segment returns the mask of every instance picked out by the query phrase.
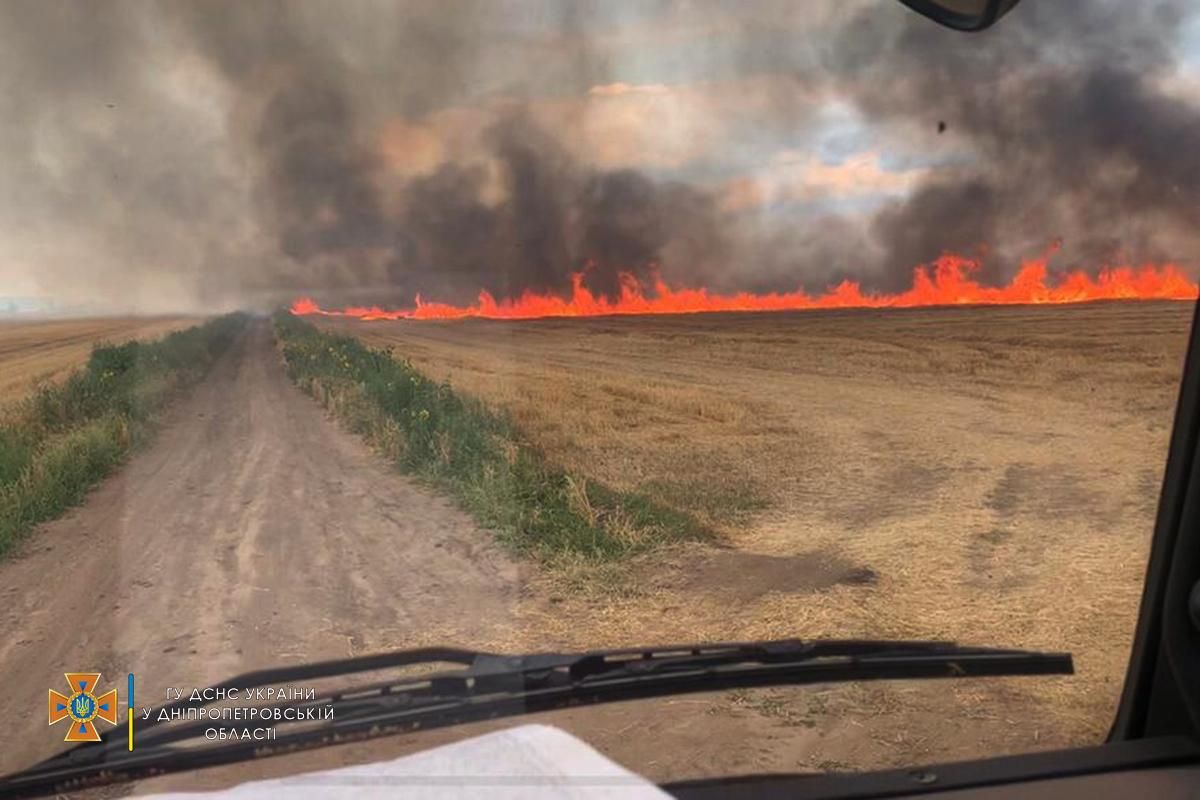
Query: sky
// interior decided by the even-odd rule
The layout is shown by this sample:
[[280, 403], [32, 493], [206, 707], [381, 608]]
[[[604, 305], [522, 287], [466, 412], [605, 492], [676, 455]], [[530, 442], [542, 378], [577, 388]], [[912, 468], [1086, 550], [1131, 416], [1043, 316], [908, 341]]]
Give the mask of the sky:
[[1184, 2], [1026, 0], [993, 30], [971, 36], [943, 30], [891, 0], [590, 0], [455, 0], [395, 2], [70, 2], [14, 0], [0, 9], [0, 298], [40, 298], [123, 313], [267, 308], [306, 293], [328, 303], [411, 304], [415, 294], [459, 303], [485, 289], [498, 296], [566, 290], [575, 271], [597, 292], [613, 292], [620, 272], [720, 290], [822, 289], [848, 277], [880, 291], [907, 287], [914, 267], [948, 250], [981, 257], [985, 281], [1004, 281], [1026, 259], [1061, 241], [1055, 264], [1092, 270], [1123, 263], [1174, 261], [1195, 275], [1200, 156], [1190, 144], [1200, 121], [1200, 23]]

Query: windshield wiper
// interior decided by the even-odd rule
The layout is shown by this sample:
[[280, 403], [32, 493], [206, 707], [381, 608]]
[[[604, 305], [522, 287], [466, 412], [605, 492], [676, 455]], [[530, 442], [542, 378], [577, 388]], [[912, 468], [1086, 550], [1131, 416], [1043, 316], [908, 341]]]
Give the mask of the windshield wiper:
[[272, 741], [234, 740], [213, 744], [204, 731], [247, 727], [246, 722], [231, 724], [208, 714], [229, 701], [189, 698], [154, 709], [146, 721], [137, 720], [137, 748], [130, 753], [121, 727], [108, 731], [99, 743], [79, 745], [23, 771], [0, 779], [0, 795], [28, 796], [127, 781], [394, 734], [574, 706], [679, 694], [745, 688], [870, 680], [1073, 674], [1071, 654], [960, 646], [952, 642], [867, 640], [775, 640], [549, 654], [508, 655], [440, 648], [405, 651], [248, 673], [210, 688], [244, 690], [424, 664], [458, 663], [464, 668], [354, 687], [298, 701], [256, 705], [260, 709], [279, 709]]

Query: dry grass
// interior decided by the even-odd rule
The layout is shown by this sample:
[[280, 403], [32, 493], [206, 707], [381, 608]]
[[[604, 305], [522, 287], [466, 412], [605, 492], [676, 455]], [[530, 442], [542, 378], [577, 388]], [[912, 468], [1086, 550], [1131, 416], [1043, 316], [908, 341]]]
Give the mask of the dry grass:
[[86, 362], [93, 345], [102, 342], [118, 343], [133, 339], [152, 339], [195, 324], [201, 320], [191, 318], [122, 318], [108, 319], [17, 321], [0, 321], [0, 407], [29, 395], [35, 384], [59, 379]]
[[[1074, 678], [978, 682], [922, 692], [874, 687], [835, 692], [840, 715], [878, 717], [878, 709], [899, 706], [935, 718], [946, 701], [981, 726], [977, 742], [958, 728], [943, 737], [963, 756], [1097, 739], [1107, 728], [1127, 661], [1191, 309], [1187, 304], [1138, 303], [1039, 308], [1001, 308], [454, 323], [321, 321], [377, 345], [391, 345], [424, 372], [508, 409], [538, 445], [577, 472], [622, 488], [642, 488], [659, 500], [687, 508], [721, 529], [732, 548], [681, 547], [648, 558], [626, 570], [636, 587], [612, 575], [613, 591], [562, 592], [562, 579], [549, 587], [554, 601], [532, 608], [523, 637], [570, 646], [768, 636], [916, 636], [1074, 651], [1078, 674]], [[1049, 736], [1013, 723], [1014, 714], [1057, 732]], [[889, 763], [888, 755], [854, 753], [864, 765]]]

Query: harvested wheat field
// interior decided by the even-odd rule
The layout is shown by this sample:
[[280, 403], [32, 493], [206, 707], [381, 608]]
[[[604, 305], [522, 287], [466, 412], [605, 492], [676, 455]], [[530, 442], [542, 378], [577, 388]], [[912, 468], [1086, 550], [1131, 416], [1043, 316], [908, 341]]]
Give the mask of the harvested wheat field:
[[152, 339], [197, 323], [198, 319], [173, 317], [163, 318], [130, 318], [20, 321], [0, 321], [0, 406], [28, 396], [36, 383], [55, 380], [86, 362], [94, 345], [104, 342], [118, 343], [132, 339]]
[[508, 410], [532, 440], [573, 472], [689, 509], [718, 532], [716, 543], [679, 546], [612, 569], [584, 569], [545, 577], [548, 601], [531, 601], [528, 641], [583, 647], [667, 641], [795, 636], [943, 637], [978, 644], [1069, 650], [1077, 656], [1075, 677], [856, 686], [731, 695], [705, 702], [708, 715], [776, 726], [775, 740], [821, 732], [820, 758], [804, 746], [764, 746], [759, 768], [865, 767], [1027, 750], [1100, 739], [1107, 730], [1128, 656], [1192, 307], [1186, 303], [1137, 302], [1048, 307], [1008, 307], [461, 322], [320, 320], [320, 324], [392, 349], [429, 374]]

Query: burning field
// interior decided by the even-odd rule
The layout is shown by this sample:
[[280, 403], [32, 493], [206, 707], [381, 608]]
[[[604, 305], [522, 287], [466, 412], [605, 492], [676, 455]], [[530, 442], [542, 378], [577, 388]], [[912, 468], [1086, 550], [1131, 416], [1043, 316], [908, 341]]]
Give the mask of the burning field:
[[[539, 622], [548, 638], [574, 645], [801, 635], [929, 637], [1074, 651], [1076, 677], [911, 689], [860, 687], [821, 694], [821, 701], [851, 719], [877, 716], [902, 702], [905, 724], [895, 730], [875, 718], [876, 742], [848, 741], [837, 759], [861, 767], [928, 754], [961, 757], [1099, 739], [1109, 723], [1128, 655], [1191, 311], [1188, 302], [1115, 302], [1074, 305], [829, 311], [426, 323], [317, 317], [320, 325], [396, 351], [428, 375], [504, 409], [547, 455], [575, 472], [692, 512], [721, 533], [718, 545], [681, 545], [641, 558], [627, 571], [552, 579], [553, 602]], [[782, 691], [747, 710], [732, 696], [719, 713], [765, 715], [792, 726], [812, 711], [812, 694]], [[967, 718], [951, 732], [937, 727], [915, 742], [910, 720], [924, 711]]]
[[[0, 142], [0, 306], [94, 309], [163, 319], [0, 325], [0, 405], [84, 362], [94, 341], [150, 337], [179, 326], [177, 315], [251, 311], [219, 349], [198, 344], [183, 373], [121, 347], [71, 386], [108, 400], [82, 428], [104, 432], [114, 478], [19, 516], [20, 544], [0, 564], [5, 601], [0, 663], [14, 697], [41, 698], [48, 672], [81, 665], [197, 687], [256, 669], [434, 644], [509, 651], [786, 636], [929, 637], [1075, 652], [1074, 678], [851, 686], [648, 701], [561, 720], [622, 763], [652, 778], [927, 763], [1098, 740], [1109, 723], [1129, 650], [1191, 313], [1200, 294], [1200, 149], [1200, 15], [1180, 0], [1024, 3], [992, 31], [964, 37], [887, 0], [519, 2], [449, 0], [343, 4], [182, 0], [171, 4], [0, 3], [0, 77], [6, 102]], [[60, 433], [28, 404], [7, 445], [10, 485], [56, 487], [44, 444]], [[155, 439], [135, 448], [120, 414], [166, 386], [154, 408]], [[13, 721], [45, 732], [41, 706], [26, 705]], [[84, 463], [63, 443], [62, 472]], [[329, 330], [395, 352], [391, 360]]]
[[476, 304], [459, 306], [441, 302], [423, 301], [419, 293], [412, 309], [353, 306], [337, 310], [324, 309], [309, 297], [299, 298], [290, 305], [293, 314], [357, 318], [367, 320], [408, 319], [514, 319], [748, 311], [788, 311], [847, 308], [905, 308], [950, 305], [1068, 304], [1101, 300], [1140, 299], [1196, 299], [1200, 289], [1177, 265], [1104, 268], [1097, 275], [1075, 270], [1048, 282], [1047, 257], [1026, 261], [1007, 286], [984, 286], [973, 278], [983, 266], [976, 260], [945, 253], [930, 266], [915, 268], [911, 289], [896, 293], [864, 293], [859, 283], [848, 279], [823, 293], [815, 296], [804, 291], [759, 293], [743, 292], [721, 294], [703, 289], [676, 289], [658, 278], [648, 294], [638, 276], [624, 271], [617, 276], [619, 291], [614, 298], [595, 294], [586, 287], [587, 272], [573, 273], [569, 297], [527, 291], [518, 298], [498, 301], [486, 290], [481, 291]]

